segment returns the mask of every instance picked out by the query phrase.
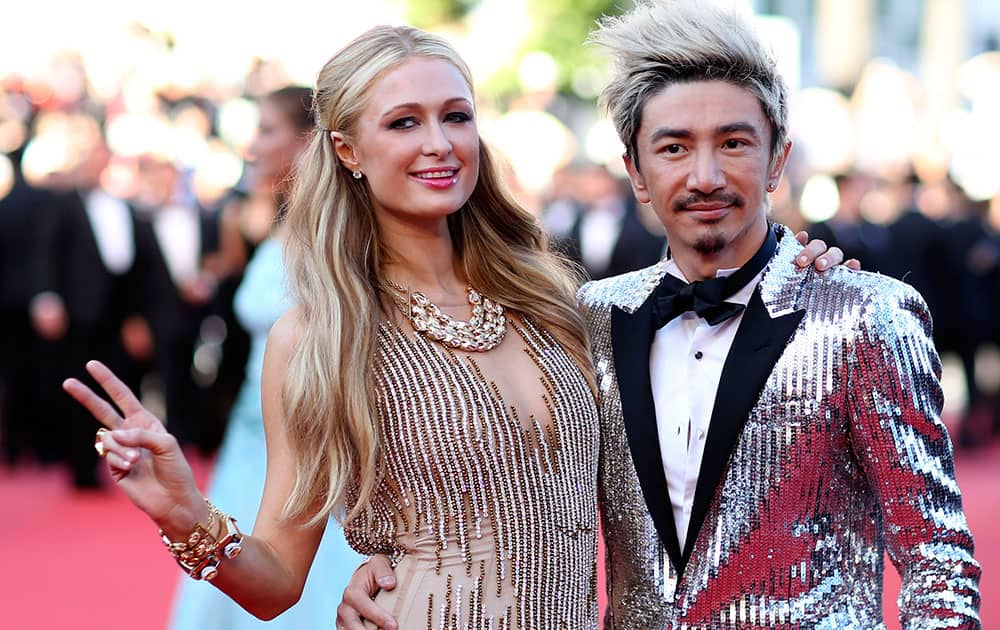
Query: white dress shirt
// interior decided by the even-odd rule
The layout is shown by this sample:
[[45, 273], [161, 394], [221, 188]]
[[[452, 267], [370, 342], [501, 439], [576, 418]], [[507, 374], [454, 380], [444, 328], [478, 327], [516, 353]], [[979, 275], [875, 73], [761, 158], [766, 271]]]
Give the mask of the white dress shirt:
[[584, 264], [588, 269], [598, 271], [606, 269], [610, 263], [614, 249], [622, 230], [626, 209], [621, 199], [615, 198], [609, 198], [597, 203], [582, 215], [579, 235], [581, 257]]
[[178, 288], [197, 277], [199, 269], [201, 234], [198, 209], [177, 205], [173, 205], [157, 210], [153, 217], [153, 229], [171, 278]]
[[[715, 326], [709, 325], [706, 320], [689, 311], [673, 319], [655, 333], [650, 354], [650, 374], [660, 447], [680, 548], [684, 548], [706, 440], [722, 370], [743, 316], [743, 311]], [[762, 272], [738, 292], [725, 301], [746, 305], [761, 278]], [[666, 262], [666, 272], [688, 282], [673, 260]], [[728, 276], [735, 272], [736, 268], [719, 270], [716, 276]]]
[[113, 274], [124, 274], [132, 265], [135, 253], [133, 227], [128, 207], [125, 202], [97, 188], [87, 194], [84, 201], [87, 216], [95, 238], [100, 256], [106, 268]]

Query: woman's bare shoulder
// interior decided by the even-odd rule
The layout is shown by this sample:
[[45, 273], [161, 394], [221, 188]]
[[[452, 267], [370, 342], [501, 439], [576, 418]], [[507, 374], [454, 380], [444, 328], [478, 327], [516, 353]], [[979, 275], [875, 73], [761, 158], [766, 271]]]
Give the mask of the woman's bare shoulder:
[[304, 329], [301, 309], [297, 306], [293, 306], [276, 320], [269, 331], [267, 345], [269, 354], [279, 354], [286, 357], [290, 355], [301, 339]]

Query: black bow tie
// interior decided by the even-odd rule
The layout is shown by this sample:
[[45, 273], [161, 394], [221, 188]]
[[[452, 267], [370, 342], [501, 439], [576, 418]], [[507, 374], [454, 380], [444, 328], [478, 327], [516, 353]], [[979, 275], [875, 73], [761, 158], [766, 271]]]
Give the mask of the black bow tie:
[[756, 277], [772, 257], [776, 249], [777, 241], [773, 230], [769, 228], [765, 241], [752, 258], [733, 274], [725, 277], [718, 277], [707, 280], [688, 283], [667, 273], [654, 293], [653, 316], [653, 323], [655, 330], [661, 328], [673, 319], [688, 311], [693, 311], [713, 326], [720, 323], [744, 310], [745, 305], [724, 301], [740, 290]]

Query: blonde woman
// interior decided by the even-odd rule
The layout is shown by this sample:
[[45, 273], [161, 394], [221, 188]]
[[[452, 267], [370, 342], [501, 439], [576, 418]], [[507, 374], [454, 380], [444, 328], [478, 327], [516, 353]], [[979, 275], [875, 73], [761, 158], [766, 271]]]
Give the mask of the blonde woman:
[[271, 328], [264, 364], [262, 390], [268, 456], [266, 485], [253, 533], [238, 539], [228, 518], [204, 501], [173, 438], [101, 364], [87, 366], [121, 410], [121, 415], [76, 380], [65, 388], [109, 428], [97, 441], [119, 486], [161, 527], [166, 542], [188, 569], [216, 574], [212, 583], [259, 618], [275, 617], [297, 600], [329, 514], [341, 516], [351, 546], [364, 554], [385, 554], [395, 563], [397, 586], [376, 598], [402, 628], [596, 628], [596, 481], [599, 446], [595, 387], [583, 322], [573, 303], [577, 280], [549, 250], [537, 221], [510, 198], [499, 181], [495, 164], [477, 134], [475, 104], [468, 67], [442, 38], [407, 27], [378, 27], [359, 37], [331, 59], [319, 74], [314, 102], [318, 130], [306, 148], [294, 186], [287, 221], [286, 250], [294, 308]]

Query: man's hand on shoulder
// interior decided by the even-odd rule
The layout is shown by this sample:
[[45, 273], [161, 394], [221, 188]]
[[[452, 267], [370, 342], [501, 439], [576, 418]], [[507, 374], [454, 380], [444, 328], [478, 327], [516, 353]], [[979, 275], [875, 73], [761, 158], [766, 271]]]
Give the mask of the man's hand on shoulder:
[[842, 263], [850, 269], [857, 271], [861, 270], [861, 263], [856, 259], [851, 259], [844, 262], [844, 253], [839, 247], [828, 247], [824, 240], [818, 239], [809, 240], [807, 231], [801, 231], [796, 234], [796, 239], [805, 247], [796, 259], [796, 264], [803, 268], [813, 264], [819, 272]]

